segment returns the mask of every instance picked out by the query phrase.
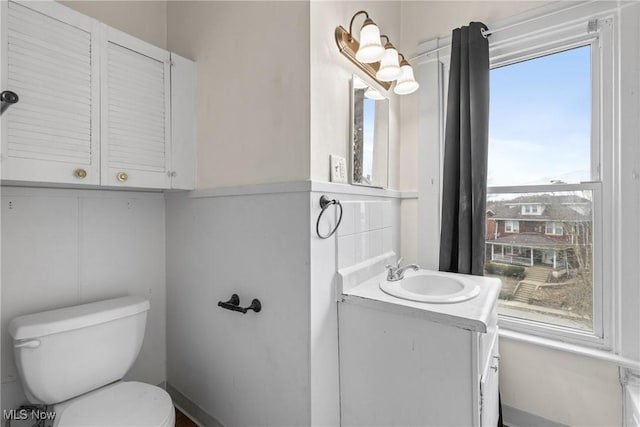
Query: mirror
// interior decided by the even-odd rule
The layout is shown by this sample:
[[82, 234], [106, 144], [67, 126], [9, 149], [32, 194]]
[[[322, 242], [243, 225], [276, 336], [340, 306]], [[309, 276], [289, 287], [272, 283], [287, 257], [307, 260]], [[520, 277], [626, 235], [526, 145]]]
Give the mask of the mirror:
[[377, 89], [368, 84], [354, 74], [352, 78], [352, 117], [351, 124], [352, 128], [351, 155], [351, 184], [386, 188], [388, 175], [389, 118], [389, 100]]

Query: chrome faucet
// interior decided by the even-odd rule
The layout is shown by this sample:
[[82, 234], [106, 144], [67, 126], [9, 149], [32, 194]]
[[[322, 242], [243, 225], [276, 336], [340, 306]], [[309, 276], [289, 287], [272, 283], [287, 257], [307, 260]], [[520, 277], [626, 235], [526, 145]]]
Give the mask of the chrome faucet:
[[385, 267], [388, 271], [387, 277], [387, 281], [398, 281], [403, 279], [404, 275], [407, 270], [411, 269], [415, 272], [421, 268], [416, 264], [409, 264], [405, 266], [401, 267], [402, 257], [397, 262], [395, 267], [391, 265], [386, 265]]

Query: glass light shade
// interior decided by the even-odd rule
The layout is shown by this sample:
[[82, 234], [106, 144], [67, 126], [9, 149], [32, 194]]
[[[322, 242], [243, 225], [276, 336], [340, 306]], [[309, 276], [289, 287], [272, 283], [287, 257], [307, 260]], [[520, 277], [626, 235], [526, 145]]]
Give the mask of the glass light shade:
[[363, 81], [359, 78], [354, 75], [352, 79], [354, 89], [366, 89], [370, 86], [365, 82]]
[[386, 98], [376, 90], [370, 87], [365, 91], [364, 95], [366, 98], [376, 100], [382, 100]]
[[376, 24], [371, 19], [366, 19], [360, 32], [360, 43], [358, 51], [356, 53], [356, 59], [363, 63], [373, 63], [378, 61], [385, 55], [385, 50], [380, 41], [380, 31]]
[[397, 50], [389, 43], [385, 47], [385, 52], [380, 64], [380, 68], [376, 74], [376, 78], [381, 81], [391, 81], [395, 80], [401, 76], [401, 70], [399, 64], [399, 59]]
[[401, 76], [397, 80], [396, 84], [394, 88], [394, 92], [399, 95], [403, 95], [412, 93], [416, 91], [419, 87], [419, 83], [415, 79], [412, 67], [408, 63], [404, 63], [401, 67]]

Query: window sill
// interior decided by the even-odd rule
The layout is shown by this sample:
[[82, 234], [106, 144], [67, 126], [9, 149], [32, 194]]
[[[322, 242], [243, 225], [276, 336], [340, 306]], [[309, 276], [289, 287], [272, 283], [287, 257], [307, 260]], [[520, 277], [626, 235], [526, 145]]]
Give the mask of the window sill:
[[595, 349], [574, 344], [566, 343], [546, 338], [539, 337], [519, 332], [503, 329], [499, 329], [499, 333], [500, 337], [510, 340], [524, 342], [546, 348], [562, 351], [612, 363], [618, 366], [637, 370], [640, 369], [640, 361], [633, 360], [607, 351]]

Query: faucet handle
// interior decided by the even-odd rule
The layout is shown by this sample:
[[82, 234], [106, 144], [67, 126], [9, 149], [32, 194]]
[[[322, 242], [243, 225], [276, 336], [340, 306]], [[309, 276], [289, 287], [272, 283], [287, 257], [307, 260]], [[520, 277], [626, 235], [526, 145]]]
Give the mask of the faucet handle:
[[385, 267], [387, 271], [387, 280], [390, 281], [394, 280], [395, 276], [396, 277], [398, 269], [398, 267], [395, 267], [389, 264], [385, 265]]
[[397, 261], [397, 268], [401, 268], [400, 267], [403, 260], [403, 257], [400, 257]]

